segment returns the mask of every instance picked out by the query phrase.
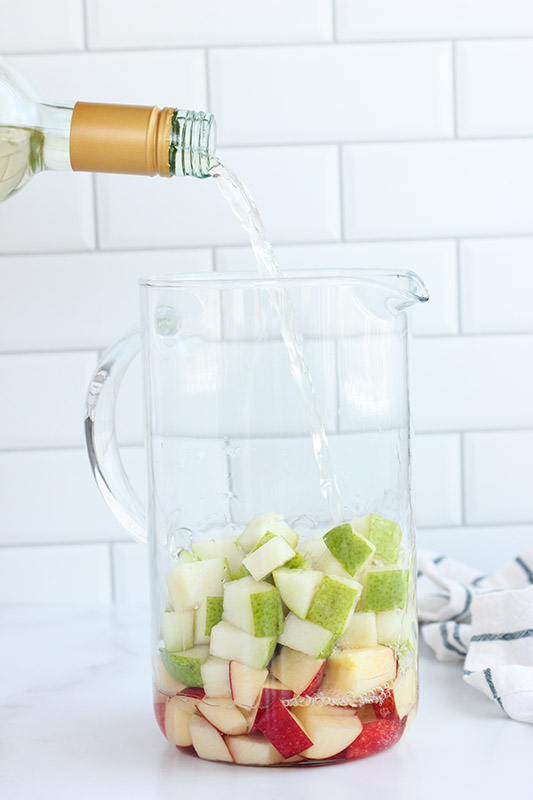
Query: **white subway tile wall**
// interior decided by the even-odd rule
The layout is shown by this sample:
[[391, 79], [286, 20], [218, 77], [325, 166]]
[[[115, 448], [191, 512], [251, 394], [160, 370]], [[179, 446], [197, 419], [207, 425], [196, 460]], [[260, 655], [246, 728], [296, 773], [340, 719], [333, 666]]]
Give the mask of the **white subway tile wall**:
[[[278, 0], [250, 3], [245, 0], [153, 0], [149, 7], [140, 0], [18, 0], [2, 12], [0, 47], [46, 97], [175, 106], [211, 110], [218, 117], [220, 156], [241, 175], [257, 200], [283, 268], [363, 267], [416, 270], [426, 281], [432, 300], [413, 312], [412, 393], [415, 431], [414, 489], [422, 545], [476, 562], [481, 538], [492, 555], [476, 563], [489, 570], [533, 541], [533, 406], [533, 116], [529, 100], [533, 71], [533, 5], [523, 0]], [[112, 517], [95, 487], [84, 450], [82, 416], [86, 386], [99, 353], [138, 318], [138, 278], [146, 274], [254, 269], [246, 237], [211, 181], [175, 180], [51, 173], [37, 176], [20, 194], [0, 206], [0, 602], [147, 602], [147, 554]], [[144, 495], [141, 390], [137, 365], [119, 399], [124, 459], [140, 497]], [[224, 466], [219, 443], [206, 443], [212, 450], [212, 481], [223, 486]], [[276, 444], [263, 439], [257, 446], [257, 458]], [[194, 498], [193, 473], [185, 491]]]

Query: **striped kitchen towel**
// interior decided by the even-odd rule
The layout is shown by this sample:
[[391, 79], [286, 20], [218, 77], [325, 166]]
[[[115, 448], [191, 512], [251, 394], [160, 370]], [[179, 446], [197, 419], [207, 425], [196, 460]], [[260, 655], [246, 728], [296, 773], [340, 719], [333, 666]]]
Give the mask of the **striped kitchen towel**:
[[491, 576], [485, 576], [477, 570], [447, 557], [426, 551], [419, 552], [418, 561], [418, 593], [419, 617], [423, 638], [434, 651], [439, 660], [464, 660], [464, 681], [481, 691], [495, 702], [513, 719], [533, 723], [533, 550], [530, 550]]

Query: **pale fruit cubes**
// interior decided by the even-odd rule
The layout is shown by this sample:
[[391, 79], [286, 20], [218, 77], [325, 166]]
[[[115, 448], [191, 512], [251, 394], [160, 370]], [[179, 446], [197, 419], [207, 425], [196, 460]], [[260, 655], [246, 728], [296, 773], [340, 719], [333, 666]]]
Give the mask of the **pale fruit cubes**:
[[193, 751], [202, 759], [252, 765], [307, 764], [360, 758], [388, 748], [402, 736], [414, 713], [417, 700], [416, 659], [416, 620], [412, 598], [411, 566], [398, 523], [373, 514], [340, 524], [313, 538], [300, 540], [297, 532], [279, 514], [267, 513], [250, 521], [241, 534], [192, 544], [192, 552], [182, 551], [166, 577], [168, 596], [160, 623], [161, 639], [154, 704], [159, 725], [172, 745]]

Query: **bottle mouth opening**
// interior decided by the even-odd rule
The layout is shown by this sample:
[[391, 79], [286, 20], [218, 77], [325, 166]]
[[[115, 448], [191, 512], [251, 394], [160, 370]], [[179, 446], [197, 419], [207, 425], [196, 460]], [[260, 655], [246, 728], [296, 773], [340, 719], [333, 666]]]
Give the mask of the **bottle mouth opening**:
[[176, 109], [172, 117], [169, 144], [169, 160], [171, 173], [176, 176], [191, 176], [199, 178], [209, 177], [209, 170], [212, 164], [216, 148], [216, 122], [213, 114], [209, 113]]

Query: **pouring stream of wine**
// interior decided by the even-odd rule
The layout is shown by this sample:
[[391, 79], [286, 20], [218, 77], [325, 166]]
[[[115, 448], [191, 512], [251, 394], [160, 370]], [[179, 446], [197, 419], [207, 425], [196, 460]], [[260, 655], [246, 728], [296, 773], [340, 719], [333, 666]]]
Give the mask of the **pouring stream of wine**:
[[[342, 508], [337, 478], [331, 461], [328, 441], [318, 407], [314, 385], [303, 351], [303, 337], [297, 321], [292, 303], [285, 289], [270, 289], [271, 301], [279, 317], [281, 334], [289, 357], [291, 372], [296, 382], [305, 406], [315, 459], [319, 471], [321, 492], [327, 502], [333, 524], [337, 525], [343, 522]], [[250, 237], [251, 244], [257, 263], [258, 272], [261, 277], [278, 278], [282, 275], [257, 207], [248, 190], [231, 169], [215, 160], [210, 169], [210, 174], [217, 179], [218, 187], [237, 218]]]

